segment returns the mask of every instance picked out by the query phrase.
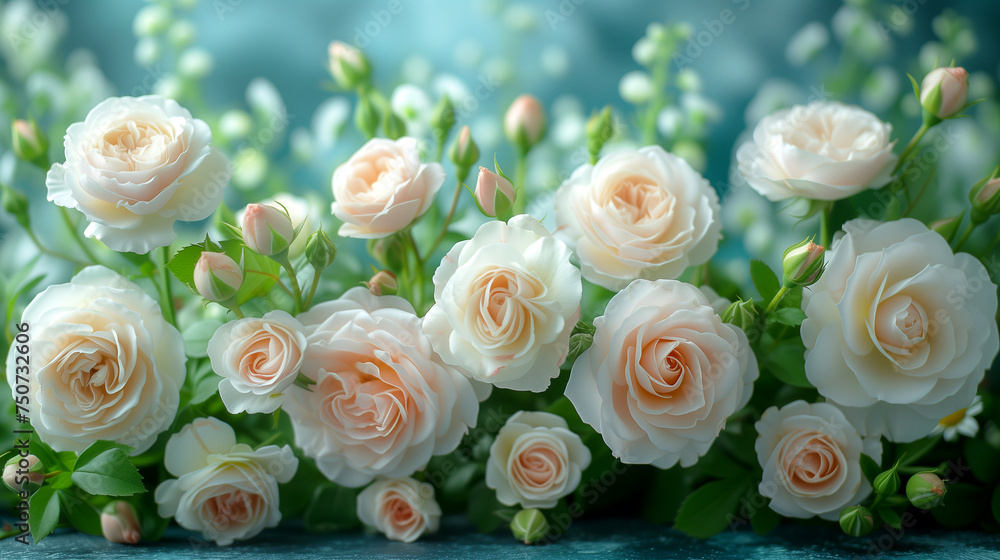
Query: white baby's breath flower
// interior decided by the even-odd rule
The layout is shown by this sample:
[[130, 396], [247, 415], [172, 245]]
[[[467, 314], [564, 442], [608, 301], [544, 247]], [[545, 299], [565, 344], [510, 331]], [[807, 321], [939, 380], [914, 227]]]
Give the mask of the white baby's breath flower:
[[981, 396], [976, 395], [971, 404], [967, 407], [959, 410], [943, 418], [931, 432], [932, 435], [941, 434], [946, 441], [957, 441], [960, 435], [972, 438], [976, 436], [979, 430], [979, 425], [975, 418], [975, 416], [981, 413], [984, 409]]

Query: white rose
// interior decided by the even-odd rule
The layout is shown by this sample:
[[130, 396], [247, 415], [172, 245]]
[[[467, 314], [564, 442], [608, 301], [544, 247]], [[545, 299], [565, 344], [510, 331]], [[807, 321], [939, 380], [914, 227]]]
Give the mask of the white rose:
[[476, 423], [479, 405], [470, 381], [455, 369], [442, 362], [420, 330], [420, 321], [409, 302], [397, 296], [373, 296], [365, 288], [357, 287], [347, 291], [341, 298], [314, 306], [310, 311], [298, 317], [307, 329], [307, 347], [300, 373], [316, 382], [307, 390], [290, 386], [283, 407], [292, 420], [297, 445], [315, 460], [320, 471], [335, 483], [353, 487], [363, 486], [377, 476], [405, 477], [425, 467], [430, 457], [455, 450], [464, 434]]
[[30, 366], [18, 360], [20, 346], [16, 341], [11, 347], [7, 363], [7, 379], [11, 388], [27, 383], [29, 390], [29, 414], [37, 434], [55, 450], [80, 452], [96, 440], [108, 440], [132, 446], [138, 454], [152, 446], [158, 434], [169, 427], [177, 411], [180, 391], [186, 372], [183, 340], [178, 330], [164, 320], [159, 305], [140, 288], [122, 276], [104, 267], [92, 266], [81, 271], [68, 283], [51, 286], [36, 296], [24, 311], [21, 321], [30, 325], [27, 335]]
[[795, 197], [802, 197], [815, 200], [838, 200], [849, 197], [869, 188], [879, 188], [890, 182], [898, 157], [892, 152], [895, 142], [891, 140], [892, 126], [881, 121], [873, 114], [860, 108], [835, 102], [815, 101], [805, 106], [801, 105], [778, 111], [762, 119], [753, 132], [753, 140], [745, 142], [737, 151], [738, 170], [753, 189], [773, 202]]
[[204, 121], [192, 118], [191, 114], [173, 100], [151, 95], [137, 98], [125, 97], [107, 99], [93, 108], [82, 123], [75, 123], [67, 129], [64, 142], [66, 162], [52, 165], [46, 178], [49, 200], [58, 205], [79, 210], [91, 222], [84, 233], [88, 237], [96, 237], [114, 251], [145, 253], [155, 248], [169, 245], [177, 237], [173, 230], [174, 221], [197, 221], [209, 217], [218, 207], [231, 174], [229, 161], [219, 150], [211, 146], [211, 130]]
[[884, 434], [891, 441], [908, 442], [928, 435], [942, 418], [969, 404], [1000, 346], [995, 315], [997, 308], [997, 289], [981, 262], [966, 253], [954, 254], [945, 239], [916, 220], [904, 219], [883, 224], [858, 218], [843, 225], [845, 234], [838, 234], [826, 256], [826, 270], [817, 282], [803, 291], [802, 307], [807, 316], [800, 331], [806, 348], [805, 365], [807, 377], [823, 396], [839, 405], [847, 417], [866, 435]]
[[800, 400], [780, 408], [774, 407], [767, 409], [755, 426], [758, 433], [755, 449], [763, 474], [759, 489], [762, 495], [770, 498], [770, 508], [784, 517], [805, 518], [816, 516], [829, 520], [837, 520], [841, 508], [859, 503], [869, 495], [872, 488], [863, 473], [859, 462], [862, 451], [877, 462], [881, 460], [881, 444], [878, 437], [862, 439], [854, 426], [850, 424], [838, 408], [826, 403], [810, 404]]
[[684, 467], [691, 466], [706, 453], [730, 416], [748, 402], [759, 371], [746, 336], [738, 327], [722, 322], [704, 294], [693, 286], [674, 280], [636, 280], [609, 301], [604, 316], [596, 318], [593, 345], [575, 361], [565, 393], [583, 420], [598, 431], [615, 456], [625, 463], [644, 463], [667, 469], [678, 463]]
[[509, 506], [519, 505], [524, 508], [554, 508], [558, 500], [574, 492], [580, 482], [582, 473], [590, 464], [591, 454], [578, 435], [570, 431], [564, 419], [552, 413], [521, 411], [510, 417], [498, 433], [490, 449], [490, 456], [486, 469], [485, 484], [496, 491], [497, 499], [502, 503]]
[[475, 380], [503, 388], [540, 392], [548, 387], [567, 355], [569, 337], [579, 315], [582, 288], [579, 271], [570, 262], [570, 251], [563, 243], [555, 239], [533, 217], [522, 215], [511, 218], [508, 224], [494, 220], [481, 226], [471, 240], [459, 242], [445, 256], [433, 277], [436, 303], [425, 316], [422, 329], [445, 362], [459, 367]]
[[383, 138], [372, 138], [333, 173], [332, 186], [335, 201], [332, 206], [332, 213], [344, 223], [338, 231], [341, 236], [371, 239], [385, 237], [405, 228], [430, 208], [435, 194], [443, 183], [445, 176], [443, 168], [439, 163], [421, 163], [417, 139], [405, 137], [395, 141]]
[[284, 398], [283, 392], [294, 382], [301, 366], [306, 346], [303, 324], [284, 311], [276, 310], [268, 313], [261, 318], [246, 318], [232, 321], [221, 326], [209, 341], [207, 350], [214, 372], [223, 377], [219, 384], [219, 394], [229, 412], [235, 414], [245, 411], [251, 413], [271, 413], [280, 406]]
[[578, 168], [556, 193], [555, 207], [558, 226], [554, 234], [565, 242], [578, 254], [584, 279], [612, 290], [621, 290], [634, 279], [677, 278], [688, 266], [704, 264], [714, 255], [721, 237], [720, 207], [718, 197], [711, 185], [682, 159], [654, 145], [605, 155], [594, 165], [586, 164]]
[[237, 443], [235, 432], [228, 424], [214, 418], [198, 418], [168, 439], [163, 463], [168, 472], [177, 478], [164, 481], [156, 488], [155, 499], [160, 517], [174, 517], [180, 526], [193, 531], [201, 531], [204, 537], [222, 546], [231, 545], [234, 541], [252, 538], [265, 528], [276, 527], [281, 519], [277, 484], [289, 482], [298, 468], [298, 461], [289, 446], [265, 446], [255, 450], [246, 444]]
[[357, 513], [360, 520], [366, 525], [373, 527], [390, 539], [405, 542], [414, 542], [423, 534], [437, 532], [442, 511], [434, 498], [434, 489], [432, 485], [409, 478], [381, 479], [363, 490], [357, 497]]

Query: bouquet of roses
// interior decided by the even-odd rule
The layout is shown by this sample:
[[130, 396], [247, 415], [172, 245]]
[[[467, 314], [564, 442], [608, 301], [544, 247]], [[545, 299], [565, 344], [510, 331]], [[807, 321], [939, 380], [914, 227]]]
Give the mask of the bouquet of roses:
[[[70, 281], [19, 271], [3, 267], [7, 301], [4, 331], [15, 441], [2, 457], [16, 523], [5, 533], [23, 542], [42, 539], [61, 524], [127, 544], [159, 538], [170, 521], [224, 546], [295, 517], [317, 532], [371, 527], [395, 540], [412, 541], [437, 529], [442, 513], [465, 513], [482, 532], [508, 523], [516, 538], [528, 544], [558, 538], [579, 516], [641, 501], [643, 516], [701, 538], [743, 524], [765, 533], [785, 520], [822, 518], [859, 537], [881, 526], [909, 526], [912, 506], [943, 522], [998, 528], [1000, 506], [997, 384], [986, 376], [998, 353], [997, 297], [1000, 170], [969, 188], [967, 210], [958, 216], [908, 217], [932, 182], [933, 172], [915, 164], [926, 132], [967, 111], [968, 76], [962, 67], [938, 67], [913, 83], [923, 124], [904, 146], [877, 115], [858, 107], [824, 99], [768, 114], [736, 152], [738, 173], [761, 197], [794, 202], [808, 220], [775, 269], [754, 259], [745, 284], [712, 262], [724, 233], [717, 191], [687, 159], [662, 147], [654, 123], [665, 101], [655, 95], [639, 115], [645, 145], [629, 144], [634, 131], [607, 107], [585, 122], [585, 161], [549, 191], [530, 184], [526, 167], [547, 133], [546, 113], [537, 99], [522, 94], [507, 109], [501, 126], [516, 155], [511, 164], [482, 154], [452, 99], [441, 95], [421, 136], [376, 85], [368, 58], [356, 47], [333, 42], [328, 58], [335, 87], [355, 97], [354, 124], [369, 139], [332, 173], [332, 201], [306, 204], [283, 193], [232, 211], [231, 183], [258, 163], [242, 148], [233, 162], [217, 131], [246, 125], [237, 115], [211, 125], [163, 94], [106, 98], [66, 129], [58, 163], [50, 163], [47, 136], [32, 119], [12, 123], [16, 155], [44, 170], [44, 192], [69, 229], [74, 251], [54, 250], [38, 238], [25, 193], [3, 185], [3, 206], [38, 252], [73, 269]], [[681, 26], [654, 26], [643, 40], [644, 59], [661, 79], [687, 32]], [[993, 430], [979, 437], [978, 413]]]

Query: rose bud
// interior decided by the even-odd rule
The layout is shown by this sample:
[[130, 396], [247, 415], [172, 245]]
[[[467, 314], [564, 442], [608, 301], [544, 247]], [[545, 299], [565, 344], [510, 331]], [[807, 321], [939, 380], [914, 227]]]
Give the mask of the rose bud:
[[511, 182], [505, 178], [481, 166], [475, 189], [475, 197], [480, 209], [484, 215], [505, 220], [509, 217], [516, 195], [515, 189]]
[[34, 164], [44, 169], [48, 169], [48, 140], [37, 124], [33, 119], [29, 121], [18, 119], [13, 122], [12, 129], [13, 150], [17, 156], [23, 160]]
[[380, 117], [379, 112], [375, 105], [371, 103], [367, 96], [362, 95], [359, 100], [355, 108], [354, 118], [357, 128], [369, 138], [372, 138], [376, 136], [380, 122]]
[[392, 140], [396, 140], [406, 135], [406, 123], [396, 113], [391, 110], [386, 110], [382, 124], [385, 137], [386, 137]]
[[866, 508], [862, 506], [850, 506], [841, 511], [839, 519], [840, 526], [845, 533], [851, 536], [858, 537], [866, 535], [874, 529], [874, 518], [871, 512]]
[[30, 223], [29, 202], [27, 196], [19, 191], [0, 183], [0, 203], [6, 212], [14, 216], [18, 223], [27, 230], [30, 230]]
[[367, 82], [371, 72], [369, 62], [360, 50], [354, 47], [338, 41], [332, 41], [328, 48], [330, 71], [335, 80], [340, 87], [346, 89], [354, 89]]
[[824, 266], [823, 247], [814, 243], [810, 240], [806, 240], [791, 246], [784, 252], [782, 263], [784, 276], [786, 283], [794, 285], [808, 286], [814, 283], [822, 274]]
[[456, 121], [454, 106], [448, 95], [442, 95], [431, 115], [430, 123], [439, 146], [446, 140]]
[[390, 271], [382, 270], [375, 273], [371, 279], [366, 284], [371, 294], [376, 296], [389, 295], [395, 295], [398, 290], [398, 281], [396, 275]]
[[947, 68], [936, 68], [926, 75], [921, 84], [920, 91], [920, 103], [925, 110], [939, 119], [949, 118], [959, 113], [966, 103], [968, 88], [968, 74], [964, 68], [958, 67], [949, 67]]
[[757, 322], [758, 312], [756, 306], [750, 301], [739, 300], [731, 304], [722, 312], [721, 317], [722, 321], [738, 327], [745, 332], [750, 332], [750, 328]]
[[449, 151], [449, 156], [452, 162], [458, 167], [464, 169], [470, 168], [475, 164], [479, 157], [479, 150], [476, 144], [473, 140], [468, 126], [463, 126], [460, 130], [455, 140], [452, 144]]
[[1000, 167], [997, 167], [991, 176], [976, 183], [970, 191], [969, 198], [972, 207], [972, 211], [970, 217], [974, 224], [979, 224], [989, 219], [989, 217], [1000, 212], [1000, 178], [998, 174]]
[[217, 302], [225, 301], [235, 296], [243, 281], [243, 273], [240, 265], [223, 253], [204, 251], [195, 265], [194, 274], [194, 282], [199, 294], [207, 300]]
[[607, 106], [599, 112], [590, 117], [586, 125], [586, 134], [588, 150], [590, 154], [592, 162], [596, 162], [598, 156], [603, 146], [614, 134], [614, 130], [611, 106]]
[[135, 544], [139, 542], [141, 537], [141, 528], [135, 510], [130, 503], [120, 500], [107, 504], [100, 515], [101, 526], [103, 535], [110, 543]]
[[947, 242], [951, 243], [955, 237], [959, 230], [964, 217], [964, 211], [956, 216], [955, 216], [934, 221], [928, 226], [933, 230], [940, 234]]
[[873, 488], [876, 493], [881, 496], [887, 496], [896, 494], [900, 487], [900, 478], [895, 467], [892, 468], [877, 475], [873, 483]]
[[514, 537], [526, 545], [533, 544], [544, 538], [549, 530], [549, 525], [543, 513], [537, 509], [531, 508], [521, 510], [515, 515], [510, 524], [510, 528]]
[[15, 492], [20, 492], [25, 489], [30, 492], [43, 485], [45, 474], [43, 463], [35, 456], [30, 454], [25, 457], [17, 456], [12, 457], [6, 464], [4, 468], [2, 477], [4, 482], [8, 488]]
[[314, 269], [321, 270], [333, 263], [337, 255], [337, 250], [336, 246], [325, 232], [321, 229], [309, 235], [304, 252], [307, 260]]
[[931, 472], [917, 473], [909, 479], [906, 486], [906, 494], [910, 502], [916, 507], [922, 509], [930, 509], [940, 504], [946, 492], [946, 488], [944, 482], [935, 474]]
[[262, 255], [268, 256], [277, 254], [287, 250], [293, 240], [294, 230], [291, 220], [287, 213], [272, 206], [261, 204], [249, 204], [243, 214], [241, 224], [244, 242], [249, 248]]
[[504, 132], [509, 141], [525, 153], [545, 136], [546, 129], [546, 118], [540, 102], [534, 97], [529, 95], [520, 95], [509, 107], [504, 117]]

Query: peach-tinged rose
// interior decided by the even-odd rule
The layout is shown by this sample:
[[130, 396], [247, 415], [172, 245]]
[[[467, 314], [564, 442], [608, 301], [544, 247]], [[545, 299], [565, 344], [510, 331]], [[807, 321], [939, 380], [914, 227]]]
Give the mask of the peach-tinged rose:
[[420, 320], [407, 300], [394, 296], [372, 296], [366, 288], [354, 287], [338, 299], [314, 306], [310, 311], [297, 317], [306, 327], [307, 347], [300, 373], [315, 382], [308, 390], [290, 386], [283, 406], [294, 426], [296, 443], [309, 456], [315, 458], [319, 470], [333, 482], [357, 488], [378, 477], [406, 477], [425, 467], [431, 457], [454, 450], [467, 430], [477, 422], [478, 402], [470, 382], [457, 370], [441, 361], [420, 329]]
[[129, 503], [122, 500], [118, 500], [107, 505], [99, 516], [103, 535], [109, 542], [124, 544], [137, 544], [141, 538], [141, 527], [134, 508]]
[[[300, 234], [296, 236], [289, 248], [289, 258], [294, 260], [303, 254], [309, 235], [321, 227], [320, 206], [313, 200], [285, 193], [280, 193], [262, 201], [261, 204], [287, 210], [292, 223], [293, 231], [299, 230]], [[242, 224], [245, 208], [236, 213], [236, 220]]]
[[214, 372], [223, 377], [219, 384], [219, 394], [229, 412], [236, 415], [241, 412], [258, 413], [272, 413], [283, 403], [284, 392], [295, 380], [302, 362], [306, 346], [306, 339], [303, 325], [285, 311], [275, 310], [266, 314], [261, 318], [252, 317], [229, 322], [218, 329], [209, 342], [208, 353]]
[[186, 373], [184, 343], [177, 329], [165, 321], [159, 305], [137, 285], [105, 267], [91, 266], [78, 273], [69, 283], [54, 285], [37, 295], [25, 309], [21, 320], [30, 325], [29, 366], [16, 362], [17, 344], [12, 344], [7, 363], [7, 380], [11, 388], [25, 383], [15, 379], [17, 375], [28, 378], [29, 415], [37, 435], [55, 450], [80, 452], [95, 441], [106, 440], [129, 445], [139, 454], [151, 447], [158, 435], [169, 427], [178, 408], [180, 389]]
[[510, 181], [484, 167], [480, 167], [474, 194], [479, 205], [486, 215], [492, 217], [497, 217], [498, 207], [510, 209], [516, 197], [515, 188]]
[[950, 117], [958, 113], [966, 103], [968, 92], [968, 73], [963, 67], [943, 67], [934, 69], [926, 75], [921, 84], [920, 91], [920, 102], [923, 107], [939, 118], [945, 118]]
[[254, 251], [262, 255], [273, 255], [288, 249], [294, 235], [294, 229], [289, 215], [284, 211], [269, 205], [261, 204], [248, 204], [241, 218], [241, 227], [245, 244]]
[[816, 101], [807, 105], [801, 105], [778, 111], [762, 119], [754, 129], [753, 139], [743, 144], [737, 152], [738, 170], [753, 189], [770, 200], [777, 201], [795, 197], [831, 201], [846, 198], [870, 188], [880, 188], [889, 182], [898, 158], [892, 151], [895, 142], [891, 138], [892, 126], [881, 121], [873, 114], [858, 107], [834, 102]]
[[380, 479], [359, 493], [357, 499], [357, 515], [364, 524], [374, 528], [390, 539], [405, 542], [414, 542], [422, 535], [437, 532], [442, 512], [434, 497], [434, 489], [432, 485], [409, 478]]
[[689, 266], [703, 264], [716, 253], [721, 234], [720, 208], [717, 194], [709, 183], [683, 160], [656, 145], [603, 156], [596, 165], [584, 164], [557, 191], [555, 205], [558, 227], [554, 234], [573, 248], [579, 258], [584, 279], [612, 290], [620, 290], [636, 279], [676, 278]]
[[1000, 346], [996, 321], [997, 289], [979, 260], [965, 253], [955, 254], [941, 235], [915, 220], [908, 218], [883, 224], [865, 219], [848, 221], [827, 252], [826, 270], [817, 282], [803, 291], [802, 308], [806, 315], [800, 331], [806, 348], [805, 367], [807, 378], [827, 400], [837, 404], [864, 435], [884, 434], [890, 441], [909, 442], [928, 435], [944, 417], [969, 404]]
[[176, 239], [173, 227], [175, 221], [199, 221], [211, 215], [222, 200], [223, 190], [232, 173], [228, 159], [217, 149], [211, 146], [211, 131], [204, 121], [193, 118], [189, 112], [172, 100], [153, 95], [134, 98], [129, 97], [109, 98], [93, 108], [82, 123], [75, 123], [67, 129], [64, 143], [66, 162], [52, 165], [46, 178], [49, 200], [60, 206], [80, 210], [90, 222], [84, 233], [88, 237], [96, 237], [114, 251], [145, 253], [155, 248], [168, 245]]
[[421, 163], [416, 139], [405, 137], [398, 140], [379, 138], [371, 139], [334, 172], [332, 186], [335, 201], [332, 206], [332, 213], [344, 223], [338, 232], [342, 236], [369, 239], [385, 237], [405, 228], [430, 208], [434, 197], [445, 178], [443, 167], [437, 163]]
[[829, 520], [837, 520], [842, 508], [863, 501], [872, 489], [863, 473], [859, 462], [862, 451], [879, 463], [881, 456], [881, 444], [878, 437], [863, 439], [838, 408], [826, 403], [810, 404], [800, 400], [780, 408], [774, 407], [767, 409], [755, 426], [758, 433], [755, 449], [763, 474], [759, 489], [762, 495], [771, 499], [769, 507], [782, 516], [800, 518], [820, 517]]
[[590, 465], [591, 454], [578, 435], [570, 431], [564, 419], [552, 413], [522, 411], [512, 415], [500, 430], [491, 446], [485, 481], [488, 487], [496, 490], [497, 499], [508, 507], [518, 504], [525, 508], [550, 508], [555, 506], [559, 499], [575, 491], [580, 482], [582, 472]]
[[520, 95], [510, 106], [504, 116], [504, 132], [509, 141], [516, 145], [530, 147], [538, 143], [546, 133], [546, 119], [544, 111], [538, 99], [530, 95]]
[[[457, 366], [475, 381], [515, 390], [544, 391], [558, 374], [568, 352], [570, 334], [578, 319], [582, 289], [579, 270], [570, 263], [570, 249], [550, 235], [538, 221], [526, 214], [510, 218], [509, 223], [493, 221], [481, 226], [471, 240], [457, 243], [442, 260], [434, 275], [435, 304], [424, 317], [423, 330], [444, 362]], [[486, 398], [491, 385], [477, 384], [481, 397]]]
[[738, 327], [722, 322], [704, 294], [693, 286], [674, 280], [636, 280], [609, 301], [604, 316], [596, 318], [593, 345], [575, 361], [565, 393], [583, 420], [599, 432], [614, 455], [626, 463], [652, 464], [661, 468], [692, 465], [707, 452], [729, 417], [749, 401], [759, 370], [745, 334]]
[[298, 460], [289, 446], [268, 445], [255, 450], [246, 444], [238, 443], [233, 428], [216, 418], [198, 418], [170, 437], [166, 445], [164, 465], [168, 472], [178, 478], [161, 481], [155, 492], [159, 516], [173, 517], [180, 526], [189, 530], [202, 532], [204, 538], [224, 547], [238, 540], [252, 538], [265, 528], [277, 526], [281, 519], [277, 484], [289, 482], [297, 470]]
[[233, 297], [242, 285], [243, 279], [243, 273], [241, 268], [234, 260], [223, 253], [203, 251], [196, 263], [193, 273], [193, 280], [199, 294], [204, 298], [210, 301], [221, 302]]

